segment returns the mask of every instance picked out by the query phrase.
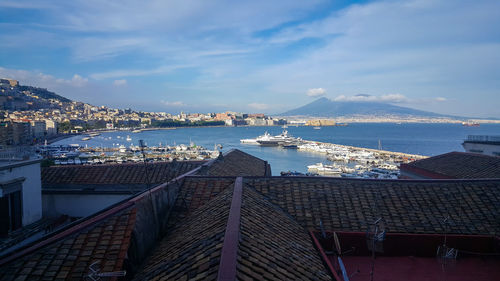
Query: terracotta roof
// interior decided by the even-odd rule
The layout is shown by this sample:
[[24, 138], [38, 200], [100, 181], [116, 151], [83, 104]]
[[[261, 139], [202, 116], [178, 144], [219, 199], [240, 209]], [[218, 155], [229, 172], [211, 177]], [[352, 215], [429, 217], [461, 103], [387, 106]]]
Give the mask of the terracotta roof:
[[[441, 233], [474, 234], [500, 234], [500, 180], [413, 180], [365, 180], [306, 177], [283, 178], [274, 176], [273, 178], [246, 178], [244, 182], [255, 188], [295, 218], [299, 224], [308, 229], [319, 229], [321, 219], [326, 230], [359, 231], [366, 231], [369, 224], [379, 217], [383, 218], [387, 231], [407, 233]], [[442, 222], [448, 215], [450, 217], [449, 224]]]
[[238, 269], [237, 276], [239, 280], [332, 280], [322, 263], [319, 255], [314, 247], [310, 237], [304, 228], [299, 225], [294, 219], [277, 206], [273, 204], [257, 192], [251, 188], [243, 188], [243, 200], [241, 212], [241, 230], [238, 254]]
[[237, 149], [233, 149], [224, 154], [222, 158], [216, 159], [208, 165], [200, 170], [198, 174], [204, 176], [263, 176], [261, 177], [271, 176], [271, 170], [270, 166], [266, 161], [246, 153]]
[[[170, 279], [216, 279], [220, 269], [228, 265], [220, 259], [226, 242], [226, 230], [231, 222], [233, 195], [240, 194], [239, 238], [237, 242], [237, 255], [234, 260], [239, 280], [267, 280], [288, 279], [293, 280], [330, 279], [306, 230], [318, 230], [321, 220], [326, 230], [353, 231], [365, 231], [370, 223], [381, 216], [388, 232], [477, 234], [498, 235], [500, 231], [500, 180], [365, 180], [307, 177], [268, 177], [268, 164], [241, 151], [231, 151], [221, 160], [205, 164], [200, 175], [187, 175], [130, 198], [95, 217], [82, 221], [78, 230], [61, 235], [59, 241], [38, 241], [38, 248], [22, 253], [14, 253], [11, 262], [0, 260], [0, 280], [56, 278], [81, 279], [88, 271], [88, 266], [96, 260], [101, 260], [103, 272], [135, 268], [144, 260], [141, 250], [148, 250], [139, 242], [150, 241], [154, 249], [135, 276], [136, 280], [159, 278]], [[243, 178], [243, 192], [235, 192], [233, 186], [241, 186], [234, 176], [246, 172], [264, 175]], [[224, 168], [229, 177], [201, 176], [212, 172], [224, 174]], [[156, 241], [159, 234], [167, 230], [167, 235]], [[449, 224], [442, 222], [449, 215]], [[167, 229], [162, 228], [168, 218]], [[156, 209], [157, 217], [151, 214]], [[123, 262], [128, 253], [128, 261]]]
[[131, 235], [135, 222], [135, 208], [129, 208], [96, 224], [90, 226], [71, 235], [64, 236], [62, 240], [49, 244], [0, 267], [0, 280], [46, 280], [63, 279], [82, 280], [89, 272], [89, 266], [94, 262], [99, 261], [102, 272], [108, 272], [121, 270], [130, 242]]
[[[146, 177], [145, 168], [143, 163], [128, 163], [126, 164], [85, 165], [61, 166], [55, 166], [42, 168], [42, 187], [57, 185], [80, 184], [146, 184]], [[201, 165], [204, 162], [153, 162], [147, 164], [150, 181], [151, 184], [157, 184], [166, 182], [195, 168]]]
[[53, 228], [65, 223], [67, 216], [59, 216], [61, 217], [47, 218], [43, 218], [33, 223], [16, 230], [10, 232], [5, 236], [0, 238], [0, 254], [4, 251], [8, 251], [9, 248], [14, 246], [29, 238], [40, 234], [44, 234], [52, 230]]
[[189, 214], [205, 204], [213, 198], [233, 184], [235, 179], [234, 177], [223, 178], [215, 177], [217, 178], [203, 177], [204, 178], [196, 177], [189, 177], [185, 177], [171, 213], [169, 220], [169, 226], [175, 225], [179, 221], [184, 219]]
[[195, 211], [166, 236], [159, 244], [150, 256], [143, 267], [135, 276], [135, 280], [149, 280], [153, 279], [176, 280], [215, 280], [217, 274], [226, 225], [228, 215], [233, 191], [232, 189], [227, 189], [217, 196], [201, 208], [199, 208]]
[[[238, 280], [331, 280], [324, 267], [305, 229], [295, 222], [293, 218], [283, 212], [279, 207], [274, 205], [250, 187], [244, 187], [242, 196], [240, 232], [236, 260], [232, 261], [236, 266]], [[200, 208], [196, 209], [184, 220], [179, 223], [161, 242], [148, 259], [141, 271], [135, 276], [136, 280], [166, 279], [171, 280], [216, 280], [218, 276], [218, 271], [225, 260], [221, 261], [221, 253], [225, 243], [230, 240], [225, 232], [231, 222], [227, 219], [233, 211], [231, 206], [236, 200], [233, 196], [234, 189], [231, 185]]]
[[500, 178], [500, 157], [479, 154], [460, 152], [451, 152], [448, 153], [428, 158], [401, 165], [401, 170], [425, 175], [426, 171], [437, 175], [434, 176], [445, 178]]

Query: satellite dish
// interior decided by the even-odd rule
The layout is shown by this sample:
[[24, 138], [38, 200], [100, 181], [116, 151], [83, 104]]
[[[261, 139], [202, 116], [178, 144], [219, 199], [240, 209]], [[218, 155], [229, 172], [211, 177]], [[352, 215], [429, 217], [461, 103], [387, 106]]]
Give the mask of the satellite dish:
[[338, 261], [340, 268], [342, 272], [342, 274], [344, 281], [349, 281], [349, 277], [346, 270], [341, 258], [339, 257], [338, 256]]
[[335, 245], [338, 255], [342, 255], [342, 253], [340, 243], [337, 235], [336, 232], [333, 233]]

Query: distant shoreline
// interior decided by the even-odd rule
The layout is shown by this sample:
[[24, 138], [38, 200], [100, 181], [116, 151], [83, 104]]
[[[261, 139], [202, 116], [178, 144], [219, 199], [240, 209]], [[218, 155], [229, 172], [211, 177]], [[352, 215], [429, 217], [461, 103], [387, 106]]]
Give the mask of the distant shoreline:
[[[223, 128], [246, 127], [283, 127], [283, 125], [247, 125], [231, 126], [220, 125], [216, 126], [191, 126], [169, 127], [159, 127], [138, 129], [134, 128], [120, 129], [113, 129], [95, 130], [77, 133], [65, 134], [61, 134], [56, 137], [51, 139], [47, 139], [47, 143], [51, 144], [58, 141], [75, 136], [96, 133], [123, 132], [128, 132], [132, 133], [133, 130], [141, 130], [141, 132], [148, 131], [171, 130], [179, 129], [200, 128]], [[390, 120], [392, 121], [368, 120], [342, 120], [342, 122], [338, 121], [335, 121], [339, 124], [347, 124], [342, 126], [338, 125], [322, 125], [318, 127], [342, 127], [352, 123], [361, 124], [359, 123], [372, 124], [396, 124], [394, 125], [408, 124], [462, 124], [462, 121], [447, 122], [417, 121], [398, 121]], [[482, 124], [500, 124], [500, 120], [480, 120], [484, 122], [476, 122]], [[313, 126], [299, 125], [291, 124], [287, 124], [288, 127], [315, 127]], [[477, 120], [470, 120], [475, 122]]]

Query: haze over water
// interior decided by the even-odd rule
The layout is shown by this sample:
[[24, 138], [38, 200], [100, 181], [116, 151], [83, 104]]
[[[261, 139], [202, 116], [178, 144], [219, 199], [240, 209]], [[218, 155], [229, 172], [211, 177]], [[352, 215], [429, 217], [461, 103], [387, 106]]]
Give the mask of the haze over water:
[[[376, 149], [380, 140], [383, 149], [393, 151], [431, 156], [454, 151], [464, 151], [461, 144], [466, 137], [471, 134], [482, 135], [500, 135], [500, 124], [483, 124], [479, 127], [465, 127], [459, 124], [396, 124], [388, 123], [376, 124], [354, 123], [344, 127], [323, 127], [319, 130], [315, 130], [311, 127], [289, 127], [287, 131], [294, 136], [309, 140]], [[255, 145], [241, 144], [240, 139], [257, 137], [267, 131], [274, 135], [279, 134], [283, 129], [279, 127], [204, 127], [202, 128], [183, 128], [168, 130], [145, 131], [138, 133], [133, 133], [129, 131], [120, 131], [103, 133], [99, 136], [87, 141], [82, 141], [82, 136], [76, 136], [56, 142], [55, 144], [70, 144], [77, 143], [81, 145], [111, 147], [115, 145], [123, 144], [127, 147], [131, 144], [138, 145], [139, 139], [143, 139], [149, 146], [157, 146], [161, 141], [161, 145], [187, 144], [191, 141], [212, 150], [215, 144], [221, 144], [224, 151], [235, 148], [239, 149], [265, 160], [271, 164], [273, 175], [278, 175], [282, 171], [294, 171], [307, 172], [306, 166], [320, 162], [327, 162], [325, 155], [316, 153], [271, 147], [262, 147]], [[125, 140], [127, 134], [133, 139], [130, 143]]]

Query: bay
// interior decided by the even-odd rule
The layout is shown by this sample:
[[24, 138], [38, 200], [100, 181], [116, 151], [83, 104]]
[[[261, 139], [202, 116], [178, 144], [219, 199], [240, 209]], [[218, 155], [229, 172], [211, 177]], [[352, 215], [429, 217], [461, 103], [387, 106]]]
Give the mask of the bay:
[[[288, 130], [291, 135], [308, 140], [377, 149], [380, 141], [383, 150], [431, 156], [454, 151], [464, 151], [461, 145], [467, 135], [500, 135], [500, 124], [482, 124], [478, 127], [466, 127], [459, 124], [449, 124], [405, 123], [401, 124], [387, 123], [353, 123], [343, 127], [322, 127], [319, 131], [309, 127], [289, 127]], [[307, 165], [323, 162], [327, 162], [324, 154], [271, 147], [261, 147], [257, 145], [241, 144], [240, 139], [257, 137], [266, 131], [274, 135], [281, 133], [282, 127], [220, 127], [182, 128], [165, 130], [143, 131], [139, 133], [133, 133], [129, 131], [120, 131], [106, 132], [88, 141], [82, 141], [83, 136], [76, 136], [59, 141], [53, 144], [77, 144], [98, 147], [111, 147], [121, 145], [129, 146], [131, 144], [137, 145], [140, 139], [144, 140], [148, 146], [183, 144], [193, 143], [211, 149], [218, 144], [222, 145], [224, 151], [236, 148], [267, 161], [271, 164], [273, 175], [278, 175], [282, 171], [292, 171], [307, 172]], [[131, 137], [133, 141], [126, 141], [127, 136]]]

